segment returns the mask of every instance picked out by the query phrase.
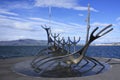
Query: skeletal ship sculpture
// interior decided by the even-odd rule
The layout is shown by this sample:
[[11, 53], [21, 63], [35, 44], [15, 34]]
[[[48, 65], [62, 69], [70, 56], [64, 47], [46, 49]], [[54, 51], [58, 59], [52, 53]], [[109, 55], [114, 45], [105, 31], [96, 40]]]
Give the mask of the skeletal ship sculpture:
[[[85, 45], [80, 49], [76, 51], [75, 46], [76, 48], [76, 44], [80, 41], [80, 37], [77, 42], [75, 39], [75, 37], [74, 36], [74, 41], [71, 40], [69, 36], [67, 41], [66, 42], [63, 36], [60, 40], [59, 33], [58, 35], [56, 34], [53, 35], [51, 32], [50, 28], [46, 26], [42, 26], [42, 28], [46, 30], [48, 39], [48, 47], [44, 49], [41, 50], [36, 57], [32, 60], [31, 65], [35, 72], [36, 72], [41, 75], [40, 76], [48, 73], [49, 72], [53, 72], [49, 74], [51, 74], [55, 72], [55, 73], [57, 72], [59, 73], [60, 71], [67, 72], [69, 72], [65, 74], [68, 74], [70, 72], [71, 75], [74, 75], [71, 73], [80, 73], [78, 74], [82, 75], [90, 71], [96, 67], [98, 65], [100, 65], [100, 68], [96, 71], [96, 75], [97, 74], [103, 71], [105, 67], [102, 63], [94, 58], [90, 57], [86, 55], [86, 52], [90, 44], [95, 40], [103, 36], [113, 30], [114, 29], [110, 27], [112, 26], [111, 24], [107, 26], [101, 30], [97, 33], [95, 32], [97, 31], [99, 27], [96, 27], [91, 33], [89, 37], [89, 39]], [[83, 71], [81, 70], [85, 67], [88, 66], [89, 63], [92, 63], [92, 66], [90, 68]], [[42, 56], [41, 58], [41, 54], [46, 54], [49, 56]], [[73, 51], [71, 51], [71, 46], [73, 46]], [[84, 65], [82, 62], [82, 60], [84, 60]], [[77, 71], [78, 69], [80, 71]], [[80, 65], [81, 63], [82, 65]], [[77, 70], [76, 69], [77, 67]]]

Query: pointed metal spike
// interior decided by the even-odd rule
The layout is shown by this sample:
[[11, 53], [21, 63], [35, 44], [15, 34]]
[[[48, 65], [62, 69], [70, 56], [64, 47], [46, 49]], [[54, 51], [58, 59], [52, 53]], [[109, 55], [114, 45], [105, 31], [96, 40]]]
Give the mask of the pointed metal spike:
[[112, 24], [109, 25], [104, 28], [98, 33], [95, 35], [97, 36], [101, 35], [99, 34], [101, 33], [112, 26]]
[[108, 33], [114, 29], [112, 28], [110, 29], [99, 36], [102, 36]]

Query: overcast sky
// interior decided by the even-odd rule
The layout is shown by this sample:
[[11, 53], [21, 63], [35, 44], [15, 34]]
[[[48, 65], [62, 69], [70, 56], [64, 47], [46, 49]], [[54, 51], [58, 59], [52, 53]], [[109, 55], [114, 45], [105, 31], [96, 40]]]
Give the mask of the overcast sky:
[[[85, 42], [86, 32], [86, 23], [85, 21], [87, 17], [87, 9], [88, 3], [90, 4], [91, 8], [91, 19], [90, 23], [91, 25], [91, 29], [90, 31], [94, 29], [94, 28], [98, 26], [101, 29], [106, 26], [110, 24], [114, 24], [113, 25], [114, 30], [100, 39], [96, 40], [96, 43], [101, 43], [116, 42], [120, 42], [120, 4], [119, 6], [120, 0], [0, 0], [0, 41], [4, 40], [5, 41], [10, 40], [25, 39], [29, 39], [46, 40], [47, 38], [46, 33], [41, 27], [41, 25], [46, 25], [51, 27], [52, 29], [52, 33], [58, 33], [62, 34], [59, 36], [62, 37], [64, 36], [66, 39], [69, 35], [70, 36], [72, 40], [75, 35], [77, 39], [80, 35], [82, 42]], [[49, 23], [50, 19], [49, 18], [49, 6], [51, 6], [51, 23]]]

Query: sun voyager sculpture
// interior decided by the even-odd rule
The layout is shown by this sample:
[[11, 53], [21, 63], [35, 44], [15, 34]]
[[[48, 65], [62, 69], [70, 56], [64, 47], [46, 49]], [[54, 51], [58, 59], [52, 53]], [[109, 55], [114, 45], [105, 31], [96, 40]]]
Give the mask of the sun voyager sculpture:
[[[47, 35], [48, 43], [46, 48], [39, 51], [39, 52], [30, 62], [30, 68], [33, 72], [34, 73], [41, 77], [70, 77], [81, 76], [85, 76], [94, 74], [98, 74], [104, 72], [107, 68], [107, 64], [98, 60], [97, 59], [86, 55], [86, 52], [90, 44], [97, 39], [98, 39], [113, 30], [113, 28], [111, 28], [112, 24], [111, 24], [107, 26], [102, 29], [99, 30], [98, 31], [99, 27], [94, 28], [90, 34], [89, 35], [90, 23], [89, 24], [90, 16], [90, 7], [88, 7], [88, 10], [87, 33], [85, 46], [84, 44], [81, 49], [76, 50], [76, 46], [80, 40], [80, 37], [77, 41], [75, 37], [74, 36], [74, 40], [71, 40], [69, 36], [67, 40], [66, 41], [64, 37], [60, 38], [59, 35], [60, 34], [52, 34], [51, 29], [51, 28], [45, 25], [41, 27], [46, 31]], [[43, 57], [42, 54], [45, 54]], [[70, 49], [72, 48], [73, 50]]]

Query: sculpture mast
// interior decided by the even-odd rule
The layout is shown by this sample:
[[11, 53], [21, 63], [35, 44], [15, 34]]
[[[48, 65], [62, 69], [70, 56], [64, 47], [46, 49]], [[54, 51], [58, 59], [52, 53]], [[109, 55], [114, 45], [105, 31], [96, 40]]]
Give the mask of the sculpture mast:
[[51, 8], [51, 4], [49, 7], [49, 11], [48, 9], [49, 13], [49, 23], [48, 21], [50, 27], [51, 24], [51, 18], [52, 14], [51, 16], [52, 11]]
[[86, 44], [88, 42], [89, 36], [90, 24], [90, 4], [88, 4], [88, 10], [87, 23], [87, 31], [86, 40]]
[[[51, 35], [51, 28], [46, 26], [47, 25], [43, 26], [40, 26], [46, 31], [47, 35], [48, 43], [47, 41], [48, 47], [52, 41], [53, 42], [52, 38], [50, 37]], [[51, 24], [51, 6], [49, 4], [48, 9], [48, 20], [49, 20], [47, 24], [48, 24], [49, 27]]]

